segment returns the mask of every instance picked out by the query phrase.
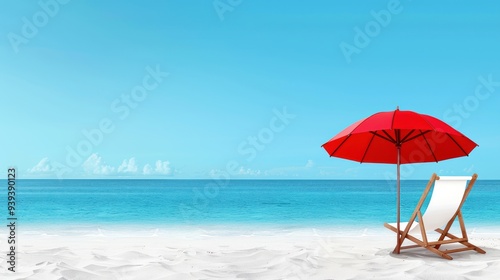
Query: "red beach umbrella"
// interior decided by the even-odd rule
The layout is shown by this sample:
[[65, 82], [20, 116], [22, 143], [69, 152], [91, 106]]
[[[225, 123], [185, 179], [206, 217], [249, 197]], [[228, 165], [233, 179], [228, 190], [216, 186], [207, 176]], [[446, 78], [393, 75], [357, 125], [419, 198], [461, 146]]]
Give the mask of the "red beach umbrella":
[[376, 113], [351, 125], [322, 145], [331, 157], [336, 157], [356, 161], [362, 163], [376, 163], [397, 164], [397, 231], [397, 246], [393, 253], [399, 253], [400, 242], [400, 164], [431, 162], [435, 162], [458, 157], [467, 156], [478, 145], [461, 133], [442, 121], [431, 116], [417, 113], [412, 111], [402, 111], [398, 108], [394, 111]]

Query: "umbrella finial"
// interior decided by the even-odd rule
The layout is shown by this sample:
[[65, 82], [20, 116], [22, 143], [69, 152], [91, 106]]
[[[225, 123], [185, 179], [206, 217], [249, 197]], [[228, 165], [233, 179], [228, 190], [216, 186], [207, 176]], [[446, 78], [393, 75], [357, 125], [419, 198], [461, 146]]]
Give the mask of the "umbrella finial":
[[399, 106], [397, 106], [396, 110], [399, 110]]

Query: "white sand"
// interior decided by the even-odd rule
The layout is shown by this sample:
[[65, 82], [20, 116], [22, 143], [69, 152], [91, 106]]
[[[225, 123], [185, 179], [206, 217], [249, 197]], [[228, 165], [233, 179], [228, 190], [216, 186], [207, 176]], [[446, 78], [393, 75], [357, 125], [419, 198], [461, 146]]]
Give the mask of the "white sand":
[[396, 238], [390, 231], [352, 233], [349, 237], [333, 231], [311, 229], [251, 232], [246, 231], [188, 230], [147, 231], [143, 232], [101, 231], [86, 236], [75, 234], [58, 236], [33, 233], [18, 235], [17, 273], [8, 272], [5, 253], [7, 246], [4, 238], [0, 239], [0, 279], [149, 279], [304, 279], [500, 279], [500, 233], [471, 233], [471, 241], [488, 252], [484, 255], [471, 251], [453, 254], [454, 260], [450, 261], [442, 259], [426, 250], [416, 249], [397, 255], [390, 254]]

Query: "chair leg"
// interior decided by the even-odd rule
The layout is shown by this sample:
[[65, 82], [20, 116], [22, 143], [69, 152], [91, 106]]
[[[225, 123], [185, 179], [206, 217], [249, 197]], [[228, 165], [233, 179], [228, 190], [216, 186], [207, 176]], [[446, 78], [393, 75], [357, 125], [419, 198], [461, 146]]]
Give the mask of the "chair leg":
[[424, 248], [438, 255], [443, 258], [450, 260], [454, 259], [451, 256], [440, 250], [439, 250], [432, 246], [429, 246]]
[[[484, 250], [473, 244], [467, 241], [461, 241], [463, 242], [458, 242], [460, 243], [471, 250], [473, 250], [479, 253], [483, 254], [487, 253]], [[442, 235], [447, 237], [451, 239], [458, 239], [460, 238], [450, 233], [443, 233], [445, 232], [441, 229], [436, 229], [436, 232], [441, 233]]]
[[472, 250], [476, 251], [477, 253], [484, 254], [487, 252], [483, 250], [475, 245], [468, 242], [461, 242], [463, 245], [471, 249]]

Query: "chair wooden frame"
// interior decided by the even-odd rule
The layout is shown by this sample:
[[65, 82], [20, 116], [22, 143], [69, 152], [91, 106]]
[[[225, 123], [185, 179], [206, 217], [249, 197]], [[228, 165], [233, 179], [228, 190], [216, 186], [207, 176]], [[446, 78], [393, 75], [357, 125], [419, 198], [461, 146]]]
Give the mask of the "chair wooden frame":
[[[400, 251], [398, 250], [422, 247], [446, 259], [450, 260], [454, 259], [449, 254], [462, 251], [473, 250], [484, 255], [486, 252], [480, 248], [468, 242], [468, 238], [461, 210], [461, 208], [472, 188], [478, 176], [477, 173], [473, 175], [466, 188], [461, 202], [455, 214], [451, 218], [443, 229], [438, 228], [435, 231], [441, 234], [437, 241], [430, 241], [428, 240], [422, 213], [421, 208], [431, 188], [436, 180], [439, 180], [439, 176], [434, 173], [431, 177], [411, 217], [404, 230], [400, 229], [400, 241], [394, 250], [395, 253]], [[409, 234], [413, 223], [417, 217], [422, 237], [422, 241], [414, 236]], [[448, 232], [456, 219], [458, 218], [462, 235], [462, 237], [458, 237]], [[459, 243], [465, 246], [460, 248], [447, 250], [440, 250], [441, 245], [452, 243]], [[405, 246], [401, 246], [405, 239], [407, 239], [417, 244], [415, 245]], [[397, 228], [387, 223], [383, 226], [397, 233]]]

